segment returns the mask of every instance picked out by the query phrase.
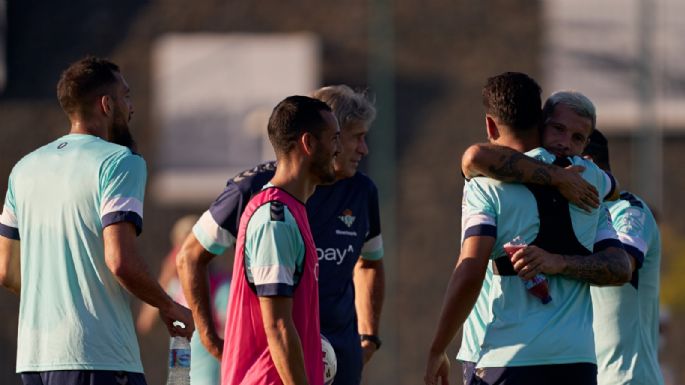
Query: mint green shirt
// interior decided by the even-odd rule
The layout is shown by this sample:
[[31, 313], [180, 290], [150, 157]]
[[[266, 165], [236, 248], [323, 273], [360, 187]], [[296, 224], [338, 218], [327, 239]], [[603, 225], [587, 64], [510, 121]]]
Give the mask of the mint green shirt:
[[[489, 271], [486, 275], [486, 281], [477, 303], [464, 326], [464, 342], [458, 357], [463, 360], [476, 361], [478, 367], [499, 367], [586, 362], [595, 363], [595, 358], [592, 325], [592, 306], [588, 284], [560, 276], [547, 276], [553, 301], [546, 306], [528, 293], [519, 277], [494, 275]], [[519, 235], [527, 244], [534, 240], [539, 230], [536, 200], [524, 185], [503, 183], [489, 178], [475, 178], [466, 184], [462, 206], [462, 239], [476, 234], [496, 237], [490, 260], [505, 255], [503, 245]], [[590, 214], [571, 204], [570, 209], [572, 224], [576, 237], [582, 245], [591, 251], [595, 243], [608, 239], [616, 239], [616, 234], [610, 224], [606, 208], [595, 209]], [[586, 166], [583, 177], [597, 187], [603, 197], [612, 189], [612, 180], [593, 163], [574, 156], [572, 164]], [[550, 164], [556, 158], [541, 147], [525, 154]]]
[[598, 369], [598, 385], [658, 385], [664, 383], [658, 360], [659, 294], [661, 251], [660, 233], [654, 217], [646, 204], [639, 198], [629, 193], [623, 192], [620, 199], [609, 204], [613, 224], [628, 253], [637, 258], [637, 268], [632, 283], [617, 287], [592, 287], [591, 292], [593, 301], [595, 338]]
[[104, 254], [103, 229], [106, 225], [129, 220], [140, 232], [146, 174], [145, 161], [126, 148], [90, 135], [69, 134], [32, 152], [19, 161], [12, 170], [0, 223], [3, 236], [12, 236], [12, 230], [21, 243], [21, 288], [16, 372], [68, 370], [117, 370], [135, 372], [143, 372], [130, 309], [130, 296], [107, 267]]
[[[305, 245], [297, 223], [287, 206], [280, 202], [268, 202], [259, 207], [250, 218], [246, 229], [244, 253], [245, 257], [245, 268], [247, 279], [253, 285], [258, 296], [292, 296], [301, 276], [304, 263], [305, 251]], [[272, 185], [268, 184], [264, 188]]]

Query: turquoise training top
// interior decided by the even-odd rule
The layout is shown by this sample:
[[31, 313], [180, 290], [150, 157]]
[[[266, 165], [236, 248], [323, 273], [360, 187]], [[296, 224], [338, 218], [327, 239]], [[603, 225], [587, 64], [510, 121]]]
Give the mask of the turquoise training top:
[[[595, 363], [592, 327], [592, 308], [588, 284], [561, 276], [548, 276], [549, 288], [553, 301], [545, 305], [528, 293], [519, 277], [494, 275], [489, 265], [484, 286], [477, 303], [464, 325], [464, 341], [458, 358], [476, 362], [478, 367], [497, 367], [586, 362]], [[493, 236], [496, 240], [489, 259], [495, 259], [504, 255], [503, 245], [518, 236], [528, 244], [535, 239], [539, 229], [536, 199], [524, 185], [503, 183], [492, 179], [479, 177], [472, 180], [465, 185], [462, 207], [462, 239], [472, 236]], [[607, 209], [603, 207], [588, 213], [570, 204], [569, 209], [575, 237], [587, 250], [593, 250], [595, 245], [608, 239], [616, 240], [616, 234], [609, 222]], [[610, 194], [614, 184], [612, 179], [591, 162], [578, 157], [570, 159], [573, 164], [586, 166], [582, 176], [596, 187], [602, 196]], [[555, 157], [544, 149], [538, 148], [525, 154], [548, 163], [554, 162]]]
[[622, 192], [619, 200], [609, 203], [613, 225], [625, 247], [626, 251], [636, 259], [636, 268], [631, 283], [618, 287], [591, 287], [594, 316], [594, 325], [599, 385], [658, 385], [664, 383], [658, 359], [659, 301], [661, 246], [659, 229], [652, 213], [643, 200], [628, 192]]
[[105, 263], [103, 230], [107, 225], [124, 221], [132, 222], [141, 232], [146, 171], [145, 161], [125, 147], [111, 143], [91, 135], [69, 134], [32, 152], [19, 161], [12, 170], [0, 223], [0, 235], [21, 240], [21, 288], [16, 372], [68, 370], [109, 370], [143, 372], [130, 309], [130, 295], [119, 283]]

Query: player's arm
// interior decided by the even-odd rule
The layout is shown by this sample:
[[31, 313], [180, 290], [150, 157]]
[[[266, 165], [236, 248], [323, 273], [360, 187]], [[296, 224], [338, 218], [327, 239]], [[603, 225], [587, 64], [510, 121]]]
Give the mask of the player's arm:
[[444, 299], [438, 324], [429, 353], [424, 379], [426, 384], [448, 384], [449, 362], [446, 352], [448, 346], [468, 316], [476, 301], [485, 276], [490, 254], [494, 245], [495, 238], [490, 236], [471, 236], [464, 240], [461, 254], [450, 278]]
[[176, 258], [176, 266], [187, 303], [192, 311], [195, 324], [202, 343], [213, 356], [220, 360], [223, 348], [223, 341], [219, 336], [214, 324], [210, 302], [210, 293], [208, 277], [208, 264], [216, 255], [208, 252], [198, 240], [195, 234], [191, 232], [184, 242]]
[[[143, 302], [140, 308], [136, 323], [136, 328], [139, 333], [146, 334], [151, 330], [159, 314], [157, 309], [148, 304]], [[159, 285], [163, 288], [167, 288], [172, 279], [176, 276], [176, 267], [175, 260], [166, 257], [162, 264], [162, 265], [158, 280]]]
[[9, 290], [19, 295], [21, 290], [20, 247], [20, 239], [17, 218], [15, 214], [15, 200], [13, 186], [13, 179], [11, 174], [8, 183], [8, 187], [2, 212], [0, 215], [0, 284]]
[[485, 176], [505, 182], [518, 183], [528, 183], [552, 186], [558, 189], [563, 196], [570, 202], [587, 211], [599, 206], [598, 190], [579, 174], [585, 169], [581, 166], [574, 166], [563, 168], [536, 160], [508, 147], [487, 143], [473, 144], [467, 149], [462, 157], [462, 172], [468, 178], [479, 176]]
[[[139, 254], [135, 245], [136, 231], [134, 224], [124, 221], [111, 224], [104, 228], [103, 235], [104, 239], [105, 259], [107, 266], [124, 288], [143, 301], [159, 309], [161, 317], [172, 336], [178, 335], [190, 338], [194, 329], [193, 319], [190, 310], [173, 301], [162, 288], [150, 273], [147, 266]], [[181, 321], [186, 327], [184, 328], [173, 325], [173, 321]]]
[[264, 328], [271, 356], [282, 381], [285, 385], [308, 384], [305, 367], [303, 351], [299, 336], [295, 327], [292, 316], [292, 298], [279, 296], [267, 297], [259, 297]]
[[9, 290], [18, 295], [20, 294], [21, 282], [20, 259], [20, 241], [15, 239], [8, 238], [0, 235], [0, 284]]
[[271, 357], [284, 384], [307, 384], [304, 355], [300, 338], [294, 324], [293, 313], [293, 296], [297, 286], [299, 277], [295, 272], [303, 271], [306, 257], [305, 245], [297, 223], [287, 207], [280, 202], [271, 202], [260, 207], [253, 215], [246, 230], [244, 252], [245, 266], [254, 280], [255, 292], [259, 298], [263, 324]]
[[539, 272], [547, 274], [559, 274], [595, 285], [604, 286], [622, 285], [630, 281], [634, 265], [633, 258], [626, 253], [609, 219], [608, 210], [603, 206], [600, 210], [597, 233], [593, 248], [594, 253], [586, 256], [580, 255], [565, 255], [549, 253], [535, 246], [529, 246], [516, 252], [512, 257], [512, 262], [516, 270], [522, 278], [529, 279]]
[[[355, 304], [358, 320], [358, 329], [360, 335], [378, 336], [379, 332], [380, 316], [384, 299], [385, 279], [383, 259], [374, 260], [364, 259], [362, 256], [356, 264], [353, 278], [355, 289]], [[363, 339], [361, 342], [364, 364], [368, 362], [373, 354], [379, 347], [369, 339]]]
[[523, 279], [531, 279], [538, 273], [543, 273], [551, 275], [558, 274], [595, 285], [604, 286], [622, 285], [629, 282], [633, 268], [630, 259], [621, 246], [610, 246], [590, 255], [568, 255], [549, 253], [537, 246], [529, 246], [516, 252], [512, 257], [512, 262], [516, 270]]

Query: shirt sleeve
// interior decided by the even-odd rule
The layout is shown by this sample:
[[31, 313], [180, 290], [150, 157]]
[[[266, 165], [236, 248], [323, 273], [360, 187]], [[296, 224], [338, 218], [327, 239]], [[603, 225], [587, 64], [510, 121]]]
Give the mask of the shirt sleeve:
[[249, 196], [245, 196], [240, 190], [236, 184], [229, 182], [221, 194], [203, 214], [193, 228], [193, 232], [195, 236], [205, 249], [211, 253], [217, 255], [221, 254], [235, 243], [239, 218], [249, 200]]
[[381, 260], [384, 254], [383, 242], [381, 232], [380, 214], [378, 192], [376, 186], [371, 183], [371, 188], [369, 194], [368, 214], [369, 218], [369, 231], [366, 237], [365, 242], [361, 250], [362, 258], [366, 260]]
[[643, 208], [636, 206], [631, 205], [614, 212], [613, 225], [618, 235], [619, 239], [628, 253], [635, 258], [637, 268], [641, 268], [643, 264], [645, 255], [648, 251], [648, 245], [646, 241], [647, 237], [645, 223], [647, 219], [647, 215]]
[[475, 178], [465, 184], [463, 192], [462, 205], [462, 242], [469, 237], [474, 236], [491, 236], [496, 238], [497, 234], [496, 217], [497, 217], [495, 208], [485, 194], [481, 187], [477, 182], [478, 178]]
[[265, 216], [261, 216], [256, 211], [251, 220], [256, 220], [256, 223], [250, 223], [246, 237], [245, 250], [246, 266], [248, 278], [254, 284], [257, 296], [279, 296], [292, 297], [292, 296], [302, 274], [305, 250], [304, 242], [294, 218], [282, 204], [272, 202], [264, 205], [257, 211], [268, 210], [272, 213], [283, 210], [284, 214], [279, 214], [277, 219], [268, 218], [264, 220]]
[[597, 189], [600, 197], [604, 200], [612, 195], [617, 187], [615, 178], [609, 173], [601, 169], [592, 161], [578, 157], [573, 157], [574, 161], [574, 164], [580, 164], [586, 168], [584, 175], [589, 183], [593, 184]]
[[201, 217], [193, 228], [193, 233], [198, 240], [206, 250], [215, 255], [220, 255], [228, 248], [233, 246], [237, 237], [240, 220], [242, 214], [252, 195], [257, 192], [273, 177], [275, 170], [275, 162], [269, 162], [259, 165], [252, 169], [245, 170], [229, 180], [222, 192]]
[[12, 180], [12, 176], [11, 174], [8, 183], [8, 187], [2, 212], [0, 216], [0, 235], [10, 239], [20, 240], [18, 225], [18, 221], [16, 215], [16, 204]]
[[610, 247], [616, 247], [623, 248], [623, 247], [612, 224], [611, 217], [608, 209], [606, 203], [602, 203], [599, 208], [598, 226], [593, 248], [594, 252], [598, 252]]
[[114, 157], [103, 164], [100, 180], [100, 215], [103, 228], [119, 222], [130, 222], [135, 226], [138, 236], [142, 232], [143, 204], [147, 173], [145, 161], [138, 155], [128, 152], [122, 155]]

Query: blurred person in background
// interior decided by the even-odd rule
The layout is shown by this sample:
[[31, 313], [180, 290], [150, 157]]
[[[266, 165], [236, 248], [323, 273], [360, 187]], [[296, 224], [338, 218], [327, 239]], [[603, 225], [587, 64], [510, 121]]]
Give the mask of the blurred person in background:
[[[318, 186], [306, 204], [310, 225], [317, 249], [319, 264], [319, 291], [321, 332], [331, 342], [337, 357], [336, 385], [360, 384], [363, 366], [380, 347], [379, 326], [384, 293], [383, 245], [381, 236], [378, 192], [372, 180], [358, 170], [359, 163], [368, 153], [366, 135], [375, 117], [375, 108], [367, 96], [344, 85], [324, 87], [314, 92], [312, 96], [330, 105], [341, 127], [341, 151], [335, 159], [336, 180], [332, 185]], [[222, 344], [208, 317], [209, 299], [206, 295], [207, 283], [202, 281], [208, 262], [234, 244], [240, 217], [250, 197], [272, 178], [276, 169], [276, 162], [269, 162], [243, 172], [228, 181], [225, 189], [199, 220], [183, 246], [178, 259], [182, 282], [204, 344], [219, 358]]]
[[[11, 173], [0, 223], [0, 280], [5, 287], [20, 295], [17, 366], [23, 382], [28, 385], [39, 384], [146, 384], [129, 303], [129, 292], [160, 311], [160, 315], [171, 335], [191, 336], [194, 328], [191, 311], [172, 300], [154, 279], [137, 250], [135, 240], [142, 230], [143, 202], [146, 179], [146, 161], [132, 150], [134, 144], [128, 125], [133, 112], [129, 88], [117, 65], [104, 59], [87, 57], [70, 65], [62, 74], [57, 86], [57, 97], [71, 124], [69, 133], [27, 155], [16, 164]], [[175, 320], [185, 324], [185, 328], [174, 325]]]
[[[187, 304], [178, 277], [176, 266], [176, 257], [184, 240], [191, 232], [193, 226], [200, 217], [196, 215], [187, 215], [178, 219], [174, 224], [170, 233], [170, 237], [172, 248], [163, 261], [158, 280], [160, 286], [164, 287], [172, 298], [187, 307]], [[190, 342], [192, 354], [190, 376], [192, 385], [214, 385], [220, 382], [220, 362], [210, 354], [201, 342], [196, 330]], [[230, 278], [226, 272], [222, 272], [211, 264], [209, 271], [209, 284], [210, 298], [212, 302], [212, 313], [215, 326], [219, 332], [223, 334], [223, 328], [225, 324], [230, 284]], [[157, 309], [143, 302], [138, 316], [136, 326], [139, 334], [146, 334], [150, 332], [158, 318], [158, 313]]]
[[[661, 250], [661, 241], [660, 232], [655, 218], [645, 201], [629, 191], [622, 191], [618, 200], [607, 203], [610, 211], [612, 223], [625, 249], [634, 258], [636, 267], [629, 284], [618, 287], [591, 287], [593, 305], [593, 324], [598, 364], [598, 385], [611, 385], [646, 384], [663, 385], [664, 381], [658, 360], [659, 338], [659, 301]], [[583, 153], [590, 158], [601, 168], [610, 173], [609, 149], [607, 139], [596, 128], [590, 137], [589, 142]]]
[[[425, 384], [448, 383], [449, 363], [445, 349], [461, 326], [465, 327], [465, 341], [472, 354], [472, 366], [465, 365], [465, 384], [491, 383], [506, 384], [595, 384], [597, 371], [591, 325], [592, 313], [589, 284], [622, 284], [629, 279], [630, 264], [611, 226], [605, 209], [593, 209], [588, 213], [577, 207], [571, 207], [556, 189], [539, 185], [550, 184], [550, 164], [582, 166], [582, 176], [592, 181], [602, 196], [610, 196], [614, 185], [611, 178], [592, 163], [579, 157], [566, 158], [569, 154], [553, 153], [541, 148], [539, 125], [541, 120], [540, 89], [536, 82], [525, 74], [509, 72], [489, 78], [483, 91], [488, 137], [493, 144], [510, 147], [513, 152], [530, 150], [525, 154], [546, 163], [527, 175], [537, 176], [537, 183], [523, 186], [475, 176], [467, 165], [474, 154], [469, 149], [464, 156], [463, 173], [472, 179], [465, 184], [462, 208], [462, 251], [449, 283], [439, 323], [428, 358]], [[553, 300], [551, 304], [542, 303], [527, 292], [520, 279], [529, 280], [541, 273], [546, 274]], [[516, 162], [509, 162], [494, 171], [509, 177], [523, 177], [518, 165], [525, 155], [518, 153]], [[502, 249], [503, 245], [518, 237], [528, 245], [509, 257]], [[574, 127], [579, 135], [590, 136], [591, 126]]]

